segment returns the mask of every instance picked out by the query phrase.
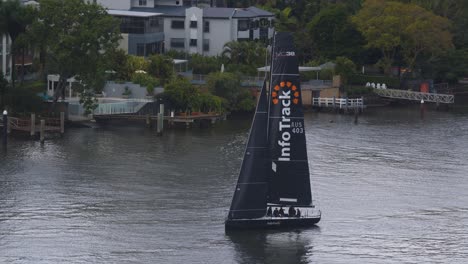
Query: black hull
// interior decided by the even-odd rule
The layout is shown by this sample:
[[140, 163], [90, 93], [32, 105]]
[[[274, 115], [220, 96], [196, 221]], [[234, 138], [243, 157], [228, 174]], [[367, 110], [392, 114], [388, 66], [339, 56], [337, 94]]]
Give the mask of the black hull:
[[225, 222], [225, 230], [234, 230], [257, 229], [277, 229], [300, 228], [314, 227], [320, 220], [322, 218], [318, 215], [317, 217], [289, 218], [272, 218], [250, 219], [227, 219]]

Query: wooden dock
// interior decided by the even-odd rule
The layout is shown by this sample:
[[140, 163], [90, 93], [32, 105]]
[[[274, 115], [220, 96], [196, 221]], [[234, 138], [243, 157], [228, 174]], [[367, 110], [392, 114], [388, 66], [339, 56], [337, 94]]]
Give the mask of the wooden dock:
[[[225, 119], [225, 115], [221, 114], [200, 113], [195, 115], [182, 115], [168, 116], [164, 116], [163, 121], [165, 121], [169, 124], [172, 125], [177, 123], [181, 123], [186, 124], [187, 128], [191, 124], [200, 121], [208, 121], [212, 124], [216, 123], [217, 121]], [[158, 121], [158, 115], [137, 115], [115, 114], [108, 115], [94, 115], [94, 119], [97, 121], [118, 120], [130, 120], [128, 121], [141, 120], [141, 121], [145, 120], [147, 124], [153, 122]]]
[[[8, 117], [9, 121], [10, 130], [14, 130], [27, 132], [34, 133], [39, 133], [40, 131], [40, 122], [35, 122], [33, 126], [30, 119], [24, 119], [12, 117]], [[44, 131], [47, 132], [59, 132], [61, 131], [60, 120], [61, 119], [55, 118], [44, 118], [45, 122]]]

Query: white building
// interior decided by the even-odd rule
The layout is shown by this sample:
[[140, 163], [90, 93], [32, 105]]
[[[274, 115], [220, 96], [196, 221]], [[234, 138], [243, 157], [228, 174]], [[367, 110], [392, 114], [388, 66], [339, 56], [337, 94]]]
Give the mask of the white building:
[[[186, 1], [175, 0], [99, 0], [97, 2], [109, 9], [109, 14], [120, 18], [122, 22], [121, 27], [123, 38], [120, 46], [130, 54], [145, 56], [155, 53], [159, 53], [172, 49], [211, 56], [219, 55], [223, 50], [224, 45], [231, 41], [251, 41], [258, 40], [267, 42], [273, 35], [274, 14], [252, 6], [244, 9], [208, 7], [207, 1], [193, 0]], [[192, 6], [195, 1], [200, 7]]]

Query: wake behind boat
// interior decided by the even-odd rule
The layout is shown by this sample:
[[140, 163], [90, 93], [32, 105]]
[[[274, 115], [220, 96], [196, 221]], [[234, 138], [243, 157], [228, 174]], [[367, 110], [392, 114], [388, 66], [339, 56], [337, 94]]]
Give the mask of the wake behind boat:
[[238, 180], [229, 212], [225, 224], [226, 229], [253, 229], [276, 228], [309, 227], [319, 222], [321, 218], [321, 213], [312, 203], [309, 169], [306, 146], [304, 119], [298, 67], [298, 61], [293, 44], [293, 39], [291, 33], [277, 32], [274, 36], [271, 60], [269, 83], [265, 80], [261, 91], [249, 136]]

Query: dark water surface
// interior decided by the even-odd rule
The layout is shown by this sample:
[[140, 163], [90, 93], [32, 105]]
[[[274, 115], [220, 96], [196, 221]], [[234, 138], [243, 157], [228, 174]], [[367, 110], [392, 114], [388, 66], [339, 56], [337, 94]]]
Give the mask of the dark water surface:
[[312, 189], [315, 200], [322, 210], [323, 217], [317, 228], [284, 232], [253, 232], [225, 235], [223, 221], [230, 204], [250, 123], [249, 119], [227, 121], [213, 128], [167, 131], [163, 137], [156, 137], [155, 131], [138, 128], [109, 127], [94, 129], [70, 129], [63, 138], [50, 139], [43, 145], [35, 141], [10, 139], [8, 152], [0, 152], [0, 263], [468, 263], [468, 114], [427, 111], [423, 121], [417, 108], [369, 110], [355, 126], [352, 116], [310, 113], [306, 115], [307, 145], [311, 168]]

